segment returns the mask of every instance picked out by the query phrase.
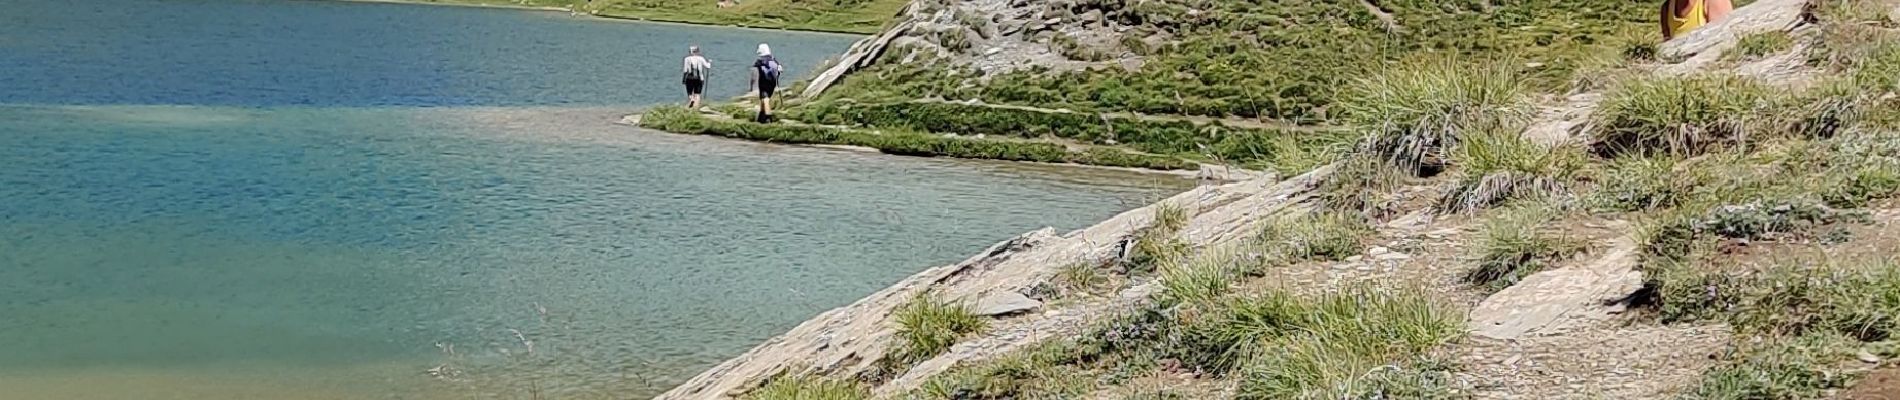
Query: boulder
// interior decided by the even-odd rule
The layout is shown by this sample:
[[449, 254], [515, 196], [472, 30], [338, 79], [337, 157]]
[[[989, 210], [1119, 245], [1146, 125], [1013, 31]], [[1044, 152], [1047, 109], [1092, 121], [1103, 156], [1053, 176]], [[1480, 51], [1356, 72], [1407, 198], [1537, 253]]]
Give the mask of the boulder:
[[978, 301], [973, 309], [978, 315], [992, 316], [1005, 315], [1029, 311], [1039, 308], [1042, 304], [1041, 302], [1030, 298], [1016, 291], [1001, 291], [987, 295]]

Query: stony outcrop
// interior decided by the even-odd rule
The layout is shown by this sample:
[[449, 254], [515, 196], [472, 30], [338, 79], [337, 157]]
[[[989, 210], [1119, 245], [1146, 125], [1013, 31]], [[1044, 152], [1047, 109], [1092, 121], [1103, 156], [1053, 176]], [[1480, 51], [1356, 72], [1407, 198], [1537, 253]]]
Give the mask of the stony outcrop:
[[835, 63], [823, 71], [800, 93], [802, 98], [815, 98], [851, 73], [878, 63], [910, 63], [927, 54], [943, 59], [945, 68], [968, 68], [982, 76], [1037, 66], [1057, 71], [1097, 67], [1139, 67], [1142, 59], [1123, 44], [1123, 37], [1139, 37], [1143, 43], [1156, 44], [1168, 37], [1165, 33], [1151, 32], [1142, 27], [1122, 25], [1115, 16], [1127, 11], [1102, 4], [1073, 0], [1034, 2], [1019, 0], [914, 0], [897, 15], [894, 23], [880, 33], [857, 42]]
[[[795, 328], [709, 370], [658, 397], [662, 399], [721, 399], [735, 397], [783, 373], [817, 373], [829, 376], [869, 376], [896, 342], [892, 311], [926, 290], [944, 298], [972, 303], [1000, 293], [1023, 293], [1052, 277], [1058, 267], [1080, 262], [1101, 262], [1114, 258], [1122, 240], [1150, 223], [1157, 204], [1125, 212], [1097, 225], [1058, 236], [1046, 228], [1004, 241], [963, 262], [926, 270], [851, 304], [821, 314]], [[1229, 242], [1248, 236], [1269, 216], [1303, 204], [1318, 180], [1331, 173], [1328, 167], [1283, 181], [1264, 179], [1192, 189], [1161, 202], [1182, 206], [1194, 216], [1180, 235], [1183, 240], [1205, 246]], [[878, 392], [893, 393], [913, 387], [923, 379], [965, 360], [980, 359], [1034, 342], [1025, 338], [1035, 332], [1050, 335], [1089, 320], [1088, 312], [1018, 313], [1000, 320], [987, 336], [957, 345], [952, 351], [899, 373]], [[1135, 287], [1121, 297], [1138, 300], [1146, 287]]]

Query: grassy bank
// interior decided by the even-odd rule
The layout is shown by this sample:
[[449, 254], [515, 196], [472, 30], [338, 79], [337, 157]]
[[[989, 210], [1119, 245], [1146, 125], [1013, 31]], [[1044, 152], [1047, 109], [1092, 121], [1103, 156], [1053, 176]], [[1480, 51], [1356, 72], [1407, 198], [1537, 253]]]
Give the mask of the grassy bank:
[[610, 18], [645, 20], [699, 24], [865, 34], [874, 33], [907, 4], [907, 0], [832, 0], [810, 1], [776, 0], [743, 0], [731, 7], [721, 8], [716, 0], [477, 0], [400, 0], [407, 3], [480, 5], [546, 8], [563, 8]]
[[816, 123], [963, 135], [1028, 139], [1053, 139], [1102, 146], [1121, 146], [1142, 152], [1293, 174], [1304, 172], [1325, 162], [1330, 152], [1350, 140], [1346, 132], [1337, 130], [1254, 128], [1228, 126], [1218, 122], [1197, 122], [1175, 119], [1150, 119], [1077, 112], [1063, 112], [938, 102], [859, 103], [850, 101], [812, 103], [793, 108], [784, 114], [788, 117]]
[[647, 128], [677, 133], [707, 135], [774, 143], [859, 146], [889, 154], [934, 157], [946, 157], [1051, 163], [1069, 163], [1086, 165], [1164, 170], [1198, 170], [1199, 164], [1176, 157], [1133, 153], [1110, 147], [1090, 147], [1075, 149], [1057, 143], [956, 137], [899, 130], [872, 130], [789, 124], [763, 124], [726, 119], [702, 114], [679, 107], [660, 107], [643, 114], [640, 125]]

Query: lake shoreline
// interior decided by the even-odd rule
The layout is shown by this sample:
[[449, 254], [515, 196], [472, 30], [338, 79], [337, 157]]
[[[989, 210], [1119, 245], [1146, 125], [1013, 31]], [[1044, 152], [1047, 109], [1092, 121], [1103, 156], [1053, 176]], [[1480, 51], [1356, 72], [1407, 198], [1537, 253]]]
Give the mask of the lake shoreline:
[[575, 16], [614, 22], [632, 22], [700, 26], [770, 31], [859, 36], [866, 36], [878, 33], [874, 30], [856, 31], [808, 28], [791, 28], [754, 26], [739, 24], [718, 23], [674, 18], [665, 18], [648, 15], [626, 14], [607, 14], [580, 12], [564, 7], [505, 4], [493, 4], [453, 0], [445, 1], [411, 0], [326, 0], [356, 3], [420, 5], [499, 9], [544, 12], [568, 12]]
[[[1161, 175], [1189, 179], [1234, 182], [1253, 180], [1268, 177], [1269, 173], [1218, 165], [1200, 164], [1197, 169], [1169, 169], [1128, 166], [1100, 165], [1072, 162], [1049, 162], [973, 157], [946, 156], [937, 157], [967, 160], [1022, 163], [1063, 168], [1074, 168], [1105, 171], [1115, 171], [1154, 175]], [[719, 138], [772, 145], [781, 145], [824, 149], [863, 154], [879, 154], [909, 157], [934, 157], [893, 153], [873, 147], [834, 143], [814, 143], [808, 144], [780, 142], [672, 131], [644, 126], [640, 123], [646, 110], [621, 116], [613, 124], [671, 134], [698, 136], [711, 136]]]

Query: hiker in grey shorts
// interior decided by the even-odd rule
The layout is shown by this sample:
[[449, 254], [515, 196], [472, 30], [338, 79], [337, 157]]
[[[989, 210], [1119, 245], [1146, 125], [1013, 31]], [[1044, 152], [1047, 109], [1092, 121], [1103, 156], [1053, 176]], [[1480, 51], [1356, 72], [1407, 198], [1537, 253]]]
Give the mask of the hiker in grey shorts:
[[682, 81], [688, 96], [687, 108], [692, 109], [699, 109], [702, 105], [701, 99], [706, 81], [709, 77], [712, 63], [701, 55], [699, 46], [689, 46], [689, 54], [683, 59], [683, 77]]

